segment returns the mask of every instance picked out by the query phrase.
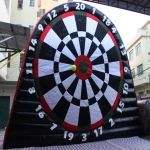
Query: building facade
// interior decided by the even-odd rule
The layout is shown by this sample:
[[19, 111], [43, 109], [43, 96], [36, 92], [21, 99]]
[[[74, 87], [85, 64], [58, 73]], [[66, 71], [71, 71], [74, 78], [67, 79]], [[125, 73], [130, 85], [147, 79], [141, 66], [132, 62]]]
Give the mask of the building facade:
[[[1, 22], [5, 22], [9, 23], [9, 11], [8, 6], [9, 8], [9, 2], [8, 5], [6, 0], [1, 0], [0, 8], [1, 12], [4, 12], [0, 14], [0, 20]], [[7, 67], [5, 66], [4, 68], [3, 66], [6, 62], [7, 61], [2, 61], [0, 64], [0, 69], [1, 67], [0, 72], [0, 80], [4, 80], [2, 81], [6, 80], [7, 72]], [[5, 49], [1, 48], [0, 47], [0, 60], [6, 59], [4, 58], [7, 57], [7, 53], [3, 52], [1, 52], [1, 51], [5, 51]], [[0, 39], [0, 44], [2, 42]], [[0, 35], [1, 37], [1, 33]]]
[[[10, 94], [6, 93], [3, 92], [4, 88], [3, 88], [0, 83], [0, 128], [2, 128], [6, 125], [9, 114], [10, 104], [10, 98], [11, 92]], [[5, 52], [1, 52], [6, 50], [2, 48], [0, 48], [0, 82], [6, 81], [7, 73], [7, 66], [4, 66], [6, 62], [6, 59], [5, 61], [1, 61], [7, 57], [7, 53]], [[1, 22], [5, 22], [9, 23], [10, 22], [9, 19], [9, 1], [7, 0], [1, 0], [0, 3], [0, 9], [2, 13], [0, 13], [0, 20]], [[0, 40], [0, 45], [3, 41], [4, 40]], [[2, 34], [0, 34], [1, 38], [2, 36]], [[3, 36], [4, 38], [6, 37], [4, 36]]]
[[72, 0], [38, 0], [38, 10], [37, 15], [38, 19], [41, 17], [47, 12], [55, 7], [64, 3], [74, 1]]
[[150, 94], [150, 21], [149, 21], [145, 23], [142, 28], [139, 29], [137, 34], [130, 42], [126, 47], [128, 57], [130, 65], [132, 75], [135, 88], [136, 96], [145, 96], [149, 94]]
[[[32, 34], [34, 27], [38, 21], [46, 12], [59, 5], [63, 3], [65, 3], [73, 0], [11, 0], [10, 3], [10, 8], [9, 18], [10, 22], [19, 26], [20, 25], [25, 26], [30, 28]], [[12, 60], [8, 66], [7, 73], [7, 81], [16, 81], [18, 80], [18, 76], [19, 74], [22, 61], [22, 58], [24, 53], [21, 53], [19, 56]], [[10, 53], [9, 55], [11, 55]]]
[[[33, 29], [37, 22], [46, 12], [59, 5], [63, 3], [69, 2], [73, 0], [0, 0], [0, 9], [3, 13], [0, 14], [0, 21], [6, 22], [10, 22], [12, 24], [16, 24], [14, 25], [29, 27], [32, 34]], [[16, 56], [13, 60], [11, 56], [9, 59], [12, 60], [0, 70], [0, 111], [2, 111], [0, 118], [0, 128], [5, 127], [7, 122], [10, 110], [12, 106], [14, 95], [16, 91], [16, 87], [18, 79], [19, 74], [21, 69], [21, 65], [24, 52], [23, 52]], [[0, 52], [0, 60], [12, 54], [12, 52], [4, 53]], [[7, 61], [2, 61], [4, 62], [0, 63], [0, 67], [2, 67], [6, 62]]]
[[[32, 32], [33, 29], [37, 21], [37, 4], [38, 4], [37, 0], [11, 0], [10, 3], [9, 13], [9, 17], [10, 23], [20, 26], [22, 26], [29, 27], [31, 32]], [[22, 53], [13, 59], [7, 66], [7, 81], [16, 81], [18, 80], [18, 76], [21, 68], [22, 57], [24, 53], [23, 51]], [[11, 55], [11, 53], [8, 53], [8, 55]]]

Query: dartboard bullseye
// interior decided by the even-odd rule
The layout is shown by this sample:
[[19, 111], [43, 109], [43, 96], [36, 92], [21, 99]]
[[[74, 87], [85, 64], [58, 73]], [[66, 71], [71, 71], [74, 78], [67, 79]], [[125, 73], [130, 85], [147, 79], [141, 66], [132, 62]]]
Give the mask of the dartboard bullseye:
[[62, 14], [53, 19], [44, 29], [39, 39], [38, 45], [35, 53], [34, 66], [34, 75], [37, 94], [41, 101], [43, 107], [47, 113], [53, 120], [54, 122], [71, 131], [87, 131], [98, 127], [102, 125], [111, 117], [117, 105], [120, 98], [121, 92], [120, 90], [123, 83], [122, 64], [121, 57], [117, 43], [112, 33], [107, 26], [97, 17], [90, 13], [78, 10], [79, 11], [69, 11]]
[[91, 63], [89, 58], [88, 57], [84, 55], [81, 55], [77, 57], [74, 63], [76, 65], [76, 69], [75, 73], [78, 78], [82, 80], [86, 80], [87, 79], [91, 76], [92, 72], [92, 63]]

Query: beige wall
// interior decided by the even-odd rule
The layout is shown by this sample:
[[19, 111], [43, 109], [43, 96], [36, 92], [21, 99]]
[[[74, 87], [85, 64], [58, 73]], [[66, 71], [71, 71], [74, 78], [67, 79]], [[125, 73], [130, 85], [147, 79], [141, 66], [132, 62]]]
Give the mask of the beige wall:
[[57, 1], [53, 0], [41, 0], [41, 7], [40, 5], [39, 9], [45, 9], [46, 11], [46, 12], [52, 9], [57, 6], [62, 4], [68, 2], [68, 0], [55, 0]]
[[[39, 0], [38, 7], [38, 12], [36, 12], [40, 14], [39, 11], [40, 13], [40, 9], [44, 9], [45, 10], [45, 14], [46, 13], [52, 9], [64, 3], [67, 3], [69, 1], [67, 0]], [[39, 20], [44, 14], [42, 15], [40, 15], [36, 18]]]

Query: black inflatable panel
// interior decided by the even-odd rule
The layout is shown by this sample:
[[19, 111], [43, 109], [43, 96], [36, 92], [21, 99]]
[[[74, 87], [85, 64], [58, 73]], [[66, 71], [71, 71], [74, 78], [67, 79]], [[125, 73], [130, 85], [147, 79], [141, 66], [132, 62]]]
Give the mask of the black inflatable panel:
[[37, 24], [29, 40], [27, 45], [21, 72], [19, 78], [14, 99], [10, 117], [4, 139], [3, 148], [18, 148], [36, 146], [44, 146], [70, 144], [96, 141], [115, 138], [135, 136], [140, 134], [139, 116], [133, 82], [125, 48], [118, 32], [115, 26], [109, 18], [97, 9], [89, 5], [79, 2], [73, 2], [61, 5], [51, 10], [44, 15]]

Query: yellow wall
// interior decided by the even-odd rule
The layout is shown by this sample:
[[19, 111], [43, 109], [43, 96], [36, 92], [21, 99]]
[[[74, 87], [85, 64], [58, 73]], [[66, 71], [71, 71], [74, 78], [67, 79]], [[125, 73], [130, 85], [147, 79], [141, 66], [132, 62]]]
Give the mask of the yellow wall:
[[45, 9], [46, 11], [46, 12], [54, 8], [55, 7], [67, 2], [69, 1], [67, 0], [41, 0], [41, 7], [38, 8], [41, 9]]

